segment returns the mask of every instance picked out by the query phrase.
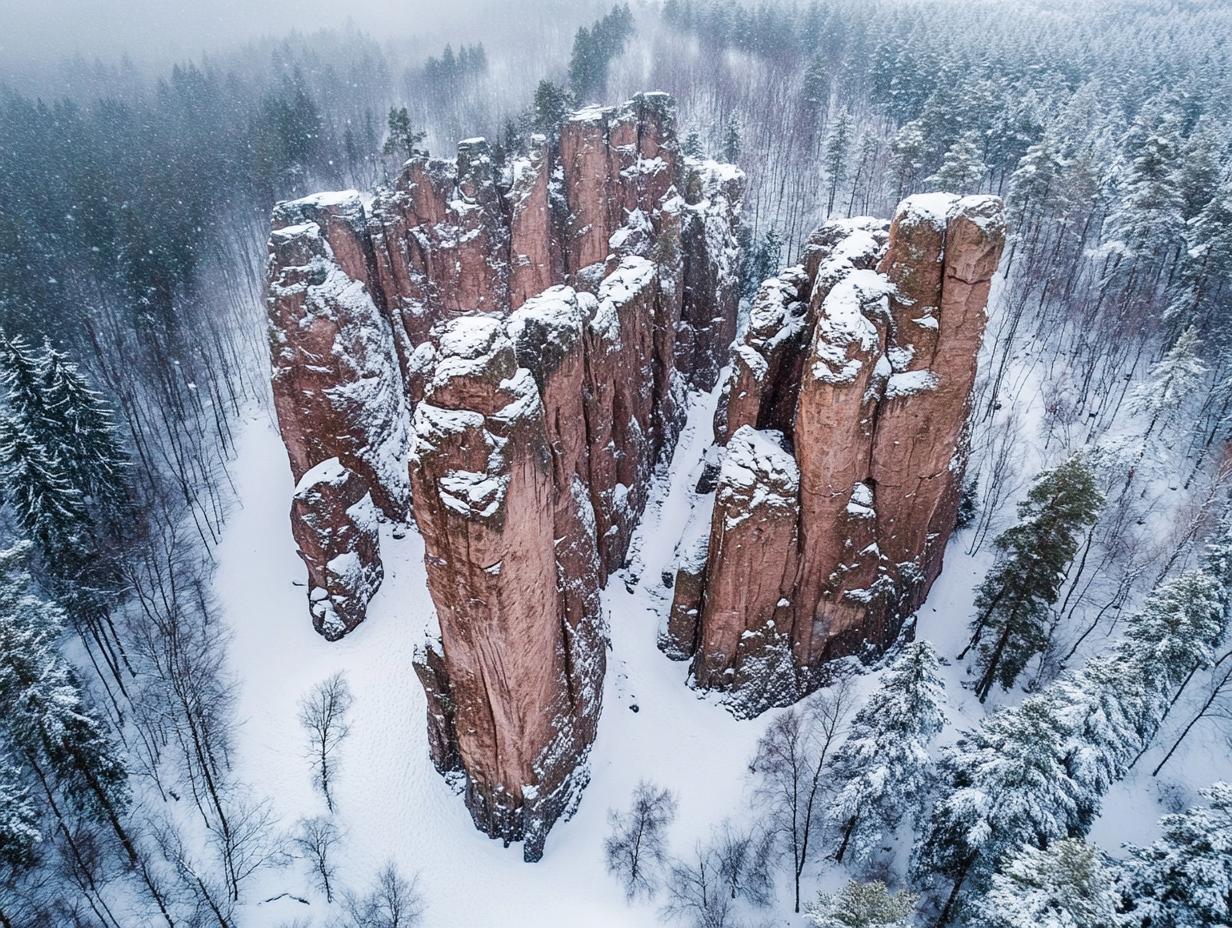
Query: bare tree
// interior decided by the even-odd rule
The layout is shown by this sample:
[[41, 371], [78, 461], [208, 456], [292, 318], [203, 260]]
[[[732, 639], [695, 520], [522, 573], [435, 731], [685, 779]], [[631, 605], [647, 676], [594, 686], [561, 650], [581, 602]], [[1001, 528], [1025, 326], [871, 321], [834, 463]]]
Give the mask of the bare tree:
[[348, 713], [353, 703], [353, 698], [344, 675], [337, 673], [315, 686], [302, 701], [300, 707], [300, 720], [308, 735], [308, 754], [313, 764], [313, 784], [322, 792], [330, 812], [335, 811], [333, 787], [338, 765], [337, 750], [349, 733]]
[[784, 853], [791, 857], [795, 892], [795, 912], [800, 911], [800, 880], [811, 850], [811, 842], [822, 821], [823, 773], [831, 759], [832, 751], [850, 713], [853, 701], [850, 684], [844, 680], [815, 696], [802, 709], [792, 708], [778, 717], [761, 738], [751, 767], [755, 780], [754, 798], [767, 812], [768, 825], [784, 845]]
[[657, 887], [657, 881], [666, 861], [665, 834], [667, 828], [675, 818], [677, 806], [676, 798], [669, 790], [658, 787], [648, 781], [641, 781], [635, 789], [631, 808], [627, 814], [609, 810], [611, 833], [604, 843], [608, 870], [622, 882], [627, 897], [631, 900], [639, 895], [653, 896]]
[[361, 898], [348, 894], [346, 902], [350, 928], [409, 928], [421, 924], [426, 907], [423, 897], [418, 887], [418, 877], [407, 879], [401, 875], [391, 860], [382, 867], [371, 890]]
[[735, 902], [724, 881], [720, 859], [714, 848], [705, 848], [698, 842], [692, 861], [676, 860], [670, 866], [666, 883], [667, 900], [661, 911], [662, 916], [666, 919], [685, 921], [691, 928], [734, 928]]
[[774, 897], [772, 862], [774, 850], [774, 834], [768, 831], [742, 830], [733, 826], [729, 820], [725, 820], [717, 832], [713, 846], [721, 880], [733, 900], [740, 898], [752, 905], [762, 907], [769, 905]]
[[334, 881], [337, 868], [331, 856], [342, 838], [338, 829], [328, 818], [317, 817], [301, 820], [294, 838], [294, 843], [310, 866], [313, 877], [328, 903], [334, 902]]

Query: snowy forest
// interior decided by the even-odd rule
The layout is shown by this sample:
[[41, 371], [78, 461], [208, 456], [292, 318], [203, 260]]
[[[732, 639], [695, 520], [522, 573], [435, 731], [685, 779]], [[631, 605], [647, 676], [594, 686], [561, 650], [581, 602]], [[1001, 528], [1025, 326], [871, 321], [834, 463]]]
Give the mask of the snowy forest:
[[[118, 30], [101, 52], [86, 33], [34, 56], [26, 19], [0, 10], [0, 736], [0, 925], [4, 928], [411, 928], [610, 926], [893, 928], [1232, 928], [1232, 3], [1213, 0], [478, 0], [449, 9], [407, 0], [384, 29], [382, 0], [352, 18], [345, 7], [233, 32], [181, 58]], [[468, 756], [444, 769], [439, 719], [459, 708], [424, 636], [452, 641], [438, 590], [461, 570], [442, 569], [421, 497], [429, 465], [409, 479], [413, 515], [393, 519], [374, 492], [354, 530], [382, 546], [364, 625], [321, 628], [317, 579], [286, 514], [307, 499], [270, 368], [278, 366], [279, 235], [332, 202], [319, 191], [357, 190], [369, 220], [400, 195], [410, 164], [480, 163], [502, 195], [549, 152], [566, 151], [578, 116], [659, 90], [671, 96], [681, 162], [696, 178], [744, 176], [729, 284], [739, 339], [749, 339], [769, 296], [804, 274], [819, 226], [889, 216], [892, 250], [903, 207], [941, 194], [1002, 200], [1005, 231], [960, 439], [956, 516], [941, 537], [945, 566], [884, 642], [859, 642], [791, 692], [742, 708], [665, 643], [695, 536], [706, 535], [734, 470], [768, 457], [781, 474], [805, 463], [801, 428], [769, 450], [736, 434], [712, 445], [738, 349], [707, 384], [676, 378], [677, 430], [648, 467], [639, 519], [595, 602], [603, 660], [577, 788], [532, 864], [508, 844], [533, 838], [483, 826]], [[405, 413], [422, 435], [397, 466], [429, 461], [419, 411]], [[438, 401], [441, 364], [414, 402]], [[570, 270], [577, 306], [597, 301]]]

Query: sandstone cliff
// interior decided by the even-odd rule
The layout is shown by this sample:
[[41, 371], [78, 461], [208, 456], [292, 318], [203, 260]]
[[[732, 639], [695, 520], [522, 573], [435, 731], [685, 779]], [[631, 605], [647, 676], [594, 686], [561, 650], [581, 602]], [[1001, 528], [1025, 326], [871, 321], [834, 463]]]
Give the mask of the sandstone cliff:
[[944, 546], [953, 528], [965, 459], [964, 432], [990, 284], [1004, 243], [1001, 201], [991, 197], [957, 198], [940, 194], [907, 198], [886, 234], [886, 223], [864, 218], [827, 223], [811, 236], [801, 265], [763, 283], [752, 307], [749, 326], [736, 347], [715, 422], [716, 441], [729, 445], [718, 478], [704, 565], [693, 547], [683, 559], [663, 646], [672, 656], [691, 656], [694, 684], [727, 692], [733, 711], [748, 715], [792, 701], [818, 685], [827, 663], [839, 657], [876, 654], [895, 639], [904, 620], [921, 604], [940, 570]]
[[664, 94], [644, 94], [618, 107], [590, 107], [565, 120], [558, 141], [534, 135], [501, 166], [481, 138], [461, 142], [454, 162], [417, 157], [367, 202], [354, 192], [321, 195], [277, 206], [270, 243], [270, 321], [276, 409], [298, 487], [292, 527], [311, 580], [310, 607], [317, 630], [334, 639], [358, 626], [382, 576], [374, 512], [397, 522], [409, 518], [408, 474], [440, 635], [424, 646], [415, 669], [428, 697], [429, 746], [438, 769], [458, 776], [475, 823], [494, 838], [523, 841], [526, 859], [538, 859], [551, 822], [570, 810], [586, 780], [585, 762], [600, 712], [607, 639], [599, 593], [609, 574], [623, 565], [658, 462], [676, 443], [687, 385], [711, 386], [735, 333], [741, 174], [735, 167], [683, 158], [678, 149], [672, 103]]

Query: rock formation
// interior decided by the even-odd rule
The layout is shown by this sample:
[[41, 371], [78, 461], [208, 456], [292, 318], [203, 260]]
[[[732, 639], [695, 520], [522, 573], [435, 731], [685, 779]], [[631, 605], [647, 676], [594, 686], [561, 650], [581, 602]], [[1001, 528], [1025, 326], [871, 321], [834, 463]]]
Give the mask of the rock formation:
[[745, 715], [793, 701], [819, 684], [825, 664], [838, 658], [878, 653], [893, 641], [906, 617], [919, 607], [941, 568], [943, 549], [956, 521], [958, 495], [965, 462], [964, 431], [984, 326], [987, 297], [1004, 242], [1002, 207], [997, 198], [936, 195], [911, 197], [901, 204], [887, 235], [885, 223], [864, 218], [826, 223], [811, 236], [801, 264], [763, 283], [752, 306], [749, 327], [736, 347], [715, 422], [716, 441], [728, 445], [718, 478], [704, 555], [697, 541], [685, 544], [662, 646], [673, 657], [691, 657], [695, 686], [726, 691], [732, 710]]
[[311, 580], [310, 605], [317, 630], [333, 639], [358, 626], [382, 576], [374, 513], [396, 522], [409, 518], [408, 481], [440, 628], [414, 668], [428, 696], [429, 745], [438, 770], [458, 777], [477, 827], [506, 841], [523, 840], [526, 859], [538, 859], [551, 822], [569, 812], [586, 781], [585, 762], [600, 712], [607, 636], [598, 593], [611, 572], [623, 566], [658, 460], [676, 444], [686, 386], [712, 387], [735, 333], [741, 173], [733, 167], [682, 157], [670, 101], [664, 94], [644, 94], [619, 107], [585, 109], [564, 121], [558, 139], [532, 135], [523, 151], [497, 166], [483, 139], [461, 142], [455, 162], [416, 157], [366, 203], [356, 192], [319, 195], [277, 206], [270, 243], [269, 303], [276, 411], [297, 482], [292, 527]]

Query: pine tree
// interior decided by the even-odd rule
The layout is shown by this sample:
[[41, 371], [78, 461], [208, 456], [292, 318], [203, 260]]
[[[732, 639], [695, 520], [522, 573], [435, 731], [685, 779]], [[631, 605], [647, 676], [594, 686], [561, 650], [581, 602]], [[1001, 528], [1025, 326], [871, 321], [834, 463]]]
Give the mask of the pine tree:
[[735, 164], [739, 160], [742, 150], [742, 129], [738, 116], [733, 113], [730, 117], [725, 127], [721, 149], [723, 161]]
[[895, 198], [901, 200], [914, 184], [924, 164], [924, 152], [925, 144], [922, 130], [917, 120], [903, 124], [890, 142], [890, 162], [896, 181], [896, 191]]
[[0, 552], [0, 702], [6, 709], [0, 716], [0, 735], [45, 787], [57, 789], [75, 808], [100, 822], [109, 823], [130, 849], [119, 818], [129, 806], [130, 794], [124, 764], [105, 727], [86, 704], [84, 692], [57, 646], [63, 630], [63, 615], [58, 606], [37, 596], [24, 565], [29, 545], [24, 543]]
[[835, 858], [841, 863], [849, 850], [856, 860], [868, 860], [892, 836], [908, 810], [918, 804], [926, 790], [930, 765], [928, 745], [944, 724], [944, 683], [939, 672], [939, 660], [932, 646], [923, 640], [910, 644], [886, 671], [879, 687], [855, 716], [848, 737], [835, 756], [834, 780], [841, 785], [831, 804], [830, 817], [843, 836]]
[[1051, 137], [1046, 135], [1027, 149], [1011, 176], [1007, 210], [1018, 226], [1025, 227], [1033, 224], [1034, 217], [1057, 211], [1064, 196], [1064, 189], [1059, 179], [1064, 163], [1057, 150], [1057, 144]]
[[837, 115], [831, 125], [825, 144], [823, 159], [823, 171], [828, 180], [828, 194], [826, 212], [827, 216], [832, 214], [839, 186], [846, 179], [848, 154], [851, 138], [851, 118], [845, 110]]
[[691, 130], [686, 136], [685, 140], [682, 146], [682, 152], [687, 157], [695, 159], [700, 159], [704, 158], [704, 152], [699, 133], [695, 130]]
[[1049, 610], [1058, 597], [1065, 570], [1077, 551], [1080, 531], [1094, 522], [1103, 501], [1091, 469], [1079, 455], [1040, 475], [1018, 508], [1018, 523], [996, 538], [997, 562], [976, 593], [977, 616], [973, 621], [971, 646], [977, 646], [981, 676], [975, 691], [983, 702], [996, 682], [1006, 689], [1012, 686], [1030, 659], [1046, 647]]
[[830, 79], [824, 56], [819, 53], [813, 56], [805, 72], [801, 88], [801, 101], [806, 112], [814, 120], [825, 113], [829, 102], [830, 90]]
[[419, 157], [427, 157], [428, 153], [422, 146], [426, 136], [426, 130], [415, 131], [406, 107], [390, 108], [387, 121], [388, 133], [382, 152], [387, 155], [396, 155], [403, 161]]
[[987, 169], [981, 158], [979, 148], [973, 135], [967, 134], [962, 136], [946, 151], [941, 165], [936, 172], [927, 179], [926, 183], [934, 190], [964, 195], [978, 191]]
[[1129, 854], [1120, 870], [1118, 886], [1122, 899], [1121, 912], [1116, 923], [1121, 928], [1202, 928], [1232, 924], [1232, 784], [1218, 783], [1201, 792], [1210, 806], [1193, 808], [1183, 813], [1164, 816], [1160, 821], [1162, 836], [1148, 848], [1128, 847]]
[[1226, 512], [1220, 528], [1208, 545], [1200, 566], [1156, 587], [1141, 610], [1127, 621], [1124, 638], [1107, 654], [1070, 673], [1015, 707], [1001, 709], [943, 754], [937, 777], [940, 795], [916, 849], [914, 867], [918, 876], [938, 875], [952, 882], [941, 923], [951, 915], [965, 885], [977, 896], [1006, 855], [1025, 845], [1044, 847], [1060, 837], [1084, 835], [1098, 814], [1101, 799], [1113, 783], [1125, 776], [1141, 749], [1155, 736], [1175, 693], [1195, 667], [1211, 664], [1217, 645], [1225, 634], [1232, 579], [1232, 520]]
[[1181, 284], [1177, 295], [1167, 309], [1166, 318], [1174, 327], [1193, 326], [1222, 346], [1226, 346], [1231, 339], [1222, 320], [1227, 301], [1232, 291], [1232, 174], [1221, 182], [1186, 228]]
[[537, 86], [534, 97], [534, 126], [537, 131], [555, 137], [559, 132], [560, 126], [574, 104], [567, 90], [549, 80], [541, 80]]
[[915, 903], [915, 896], [907, 892], [890, 893], [882, 881], [862, 883], [853, 880], [848, 882], [838, 894], [819, 892], [817, 900], [806, 908], [804, 914], [808, 923], [819, 928], [907, 928]]
[[1041, 850], [1028, 845], [1007, 858], [999, 872], [992, 877], [989, 891], [973, 905], [972, 922], [987, 928], [1110, 928], [1114, 925], [1117, 895], [1113, 887], [1113, 875], [1097, 850], [1080, 840], [1062, 839]]

